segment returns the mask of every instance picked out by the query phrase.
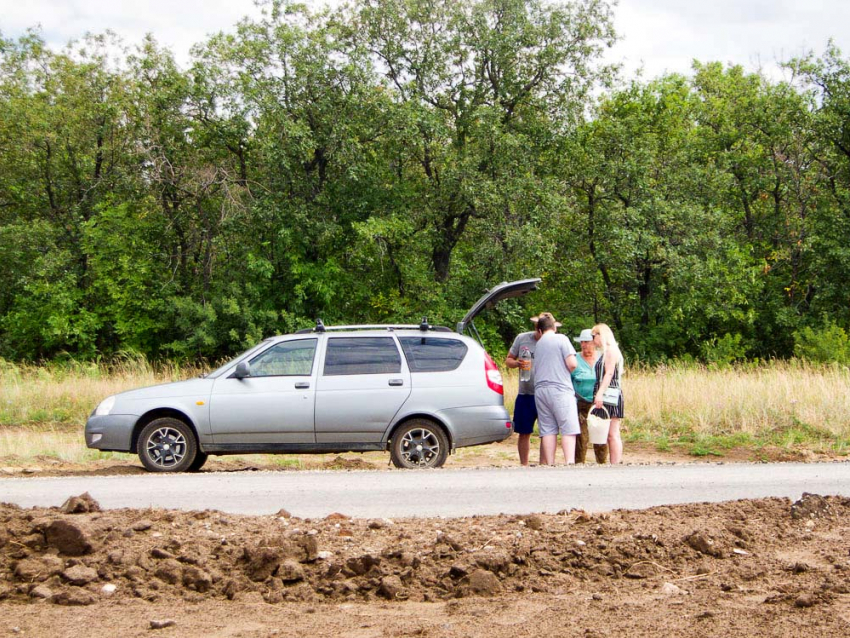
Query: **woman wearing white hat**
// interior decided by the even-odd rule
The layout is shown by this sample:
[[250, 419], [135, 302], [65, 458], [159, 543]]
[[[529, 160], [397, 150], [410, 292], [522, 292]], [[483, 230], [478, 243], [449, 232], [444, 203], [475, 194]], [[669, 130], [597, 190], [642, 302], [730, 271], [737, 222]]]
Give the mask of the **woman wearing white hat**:
[[[571, 374], [576, 397], [581, 432], [576, 440], [576, 446], [575, 459], [576, 463], [585, 463], [587, 447], [589, 440], [587, 420], [587, 414], [593, 404], [596, 377], [595, 366], [598, 356], [591, 329], [585, 329], [581, 331], [580, 336], [574, 339], [580, 346], [581, 350], [577, 359], [577, 367]], [[593, 444], [595, 457], [598, 464], [605, 464], [608, 454], [608, 444]]]

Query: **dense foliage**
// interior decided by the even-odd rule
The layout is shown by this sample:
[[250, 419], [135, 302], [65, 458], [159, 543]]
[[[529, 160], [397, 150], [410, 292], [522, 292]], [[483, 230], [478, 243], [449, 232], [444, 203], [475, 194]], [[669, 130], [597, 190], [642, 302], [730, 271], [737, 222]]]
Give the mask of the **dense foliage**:
[[850, 65], [836, 49], [788, 64], [788, 82], [714, 63], [696, 64], [693, 75], [624, 82], [601, 63], [602, 51], [613, 43], [612, 9], [605, 0], [552, 3], [540, 0], [357, 0], [343, 8], [318, 14], [284, 0], [268, 4], [266, 15], [195, 46], [193, 66], [185, 70], [152, 37], [124, 54], [110, 35], [94, 36], [54, 53], [36, 31], [16, 40], [0, 40], [0, 356], [11, 359], [89, 358], [131, 351], [157, 358], [218, 358], [250, 345], [263, 336], [308, 326], [319, 316], [327, 323], [430, 320], [452, 326], [487, 286], [506, 280], [542, 276], [541, 292], [501, 305], [478, 322], [488, 346], [497, 352], [541, 309], [552, 310], [570, 332], [606, 320], [631, 354], [648, 361], [684, 356], [719, 362], [800, 354], [830, 359], [822, 345], [834, 342], [845, 359], [850, 313], [850, 91]]

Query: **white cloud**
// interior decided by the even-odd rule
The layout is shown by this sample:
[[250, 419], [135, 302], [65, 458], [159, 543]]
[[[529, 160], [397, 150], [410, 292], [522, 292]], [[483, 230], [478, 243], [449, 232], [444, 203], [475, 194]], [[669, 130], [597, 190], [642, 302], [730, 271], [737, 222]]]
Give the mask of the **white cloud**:
[[[740, 64], [751, 70], [761, 67], [767, 72], [777, 76], [777, 62], [814, 50], [817, 55], [823, 52], [829, 38], [833, 37], [846, 55], [850, 54], [850, 2], [846, 0], [719, 0], [696, 2], [692, 0], [621, 0], [615, 11], [616, 30], [623, 38], [608, 55], [608, 61], [623, 61], [627, 75], [643, 64], [647, 76], [653, 77], [666, 71], [688, 73], [693, 59]], [[136, 44], [149, 32], [173, 51], [179, 63], [187, 64], [191, 46], [202, 41], [211, 33], [233, 29], [238, 20], [247, 15], [257, 17], [261, 12], [252, 0], [138, 0], [132, 3], [110, 0], [0, 0], [0, 29], [6, 37], [21, 35], [26, 28], [40, 24], [45, 38], [56, 50], [87, 32], [115, 31], [129, 44]], [[326, 3], [321, 0], [307, 0], [314, 7]], [[328, 0], [334, 5], [341, 0]]]
[[88, 32], [99, 33], [109, 29], [115, 32], [129, 45], [138, 44], [147, 33], [152, 33], [158, 41], [172, 50], [178, 61], [184, 64], [188, 62], [190, 48], [214, 32], [233, 29], [238, 21], [246, 15], [257, 17], [261, 13], [252, 0], [142, 0], [132, 3], [101, 0], [0, 0], [0, 28], [6, 37], [20, 35], [28, 28], [40, 25], [43, 37], [55, 49], [60, 49], [71, 40], [79, 38]]
[[620, 0], [615, 16], [616, 31], [625, 38], [610, 51], [608, 60], [623, 62], [627, 74], [643, 64], [646, 76], [651, 77], [667, 72], [690, 73], [692, 59], [704, 62], [715, 61], [742, 65], [749, 70], [761, 68], [773, 77], [780, 74], [778, 63], [813, 50], [818, 55], [824, 51], [831, 37], [845, 54], [850, 53], [850, 37], [845, 27], [850, 21], [850, 4], [844, 0], [717, 0], [713, 2], [690, 2], [678, 0]]

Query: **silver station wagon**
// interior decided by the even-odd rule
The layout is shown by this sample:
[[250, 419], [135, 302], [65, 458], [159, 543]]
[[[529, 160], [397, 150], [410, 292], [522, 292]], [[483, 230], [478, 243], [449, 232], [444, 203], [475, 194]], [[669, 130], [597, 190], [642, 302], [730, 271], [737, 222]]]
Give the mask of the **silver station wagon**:
[[366, 325], [325, 327], [319, 320], [314, 328], [267, 339], [204, 377], [134, 390], [107, 397], [94, 410], [85, 427], [86, 445], [94, 449], [137, 453], [146, 469], [157, 472], [197, 471], [211, 455], [262, 453], [317, 453], [388, 450], [394, 465], [401, 468], [439, 468], [455, 448], [501, 441], [510, 436], [512, 423], [504, 406], [502, 376], [479, 340], [472, 318], [501, 299], [520, 296], [537, 288], [538, 278], [497, 285], [480, 298], [454, 330], [429, 325], [425, 319], [420, 325]]

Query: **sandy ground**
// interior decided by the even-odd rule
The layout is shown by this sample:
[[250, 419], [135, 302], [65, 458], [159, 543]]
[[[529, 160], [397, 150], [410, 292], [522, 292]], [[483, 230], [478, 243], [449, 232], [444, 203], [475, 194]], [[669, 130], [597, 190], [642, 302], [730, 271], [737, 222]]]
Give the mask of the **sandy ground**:
[[[156, 509], [100, 511], [98, 504], [82, 494], [60, 508], [28, 509], [0, 504], [0, 636], [342, 636], [638, 636], [676, 635], [709, 636], [850, 636], [850, 499], [807, 495], [797, 503], [779, 499], [658, 507], [647, 510], [589, 514], [576, 509], [553, 515], [471, 517], [463, 519], [362, 520], [335, 513], [323, 519], [296, 519], [283, 510], [274, 516], [246, 517], [213, 511], [183, 512]], [[289, 458], [282, 466], [273, 456], [213, 459], [203, 471], [237, 471], [304, 468], [381, 469], [388, 465], [384, 454]], [[123, 474], [143, 471], [137, 460], [129, 458], [76, 466], [53, 459], [1, 459], [5, 474], [48, 475]], [[503, 466], [516, 464], [513, 441], [460, 452], [449, 459], [449, 466]], [[700, 463], [700, 459], [630, 446], [626, 459], [632, 463]], [[814, 460], [811, 454], [763, 451], [732, 454], [722, 460]]]

